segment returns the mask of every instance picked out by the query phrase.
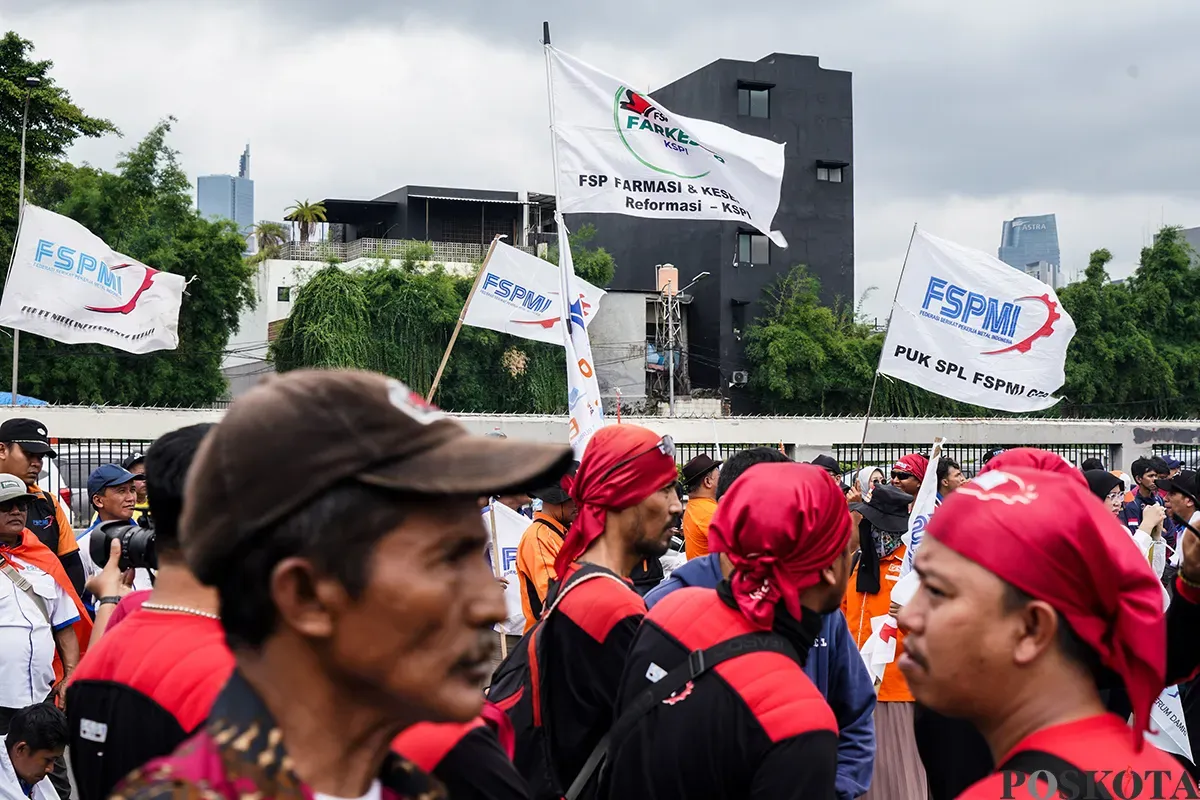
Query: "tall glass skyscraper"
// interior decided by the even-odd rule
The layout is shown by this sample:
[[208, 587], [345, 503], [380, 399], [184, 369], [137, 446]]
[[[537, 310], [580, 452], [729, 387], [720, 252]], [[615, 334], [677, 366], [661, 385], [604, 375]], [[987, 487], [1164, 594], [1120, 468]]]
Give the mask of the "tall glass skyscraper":
[[1057, 288], [1061, 261], [1055, 214], [1016, 218], [1004, 222], [998, 256], [1000, 260]]
[[234, 221], [246, 236], [250, 235], [254, 225], [254, 185], [250, 177], [250, 152], [248, 144], [240, 158], [238, 175], [214, 175], [202, 176], [197, 179], [197, 207], [202, 215], [211, 219], [229, 219]]

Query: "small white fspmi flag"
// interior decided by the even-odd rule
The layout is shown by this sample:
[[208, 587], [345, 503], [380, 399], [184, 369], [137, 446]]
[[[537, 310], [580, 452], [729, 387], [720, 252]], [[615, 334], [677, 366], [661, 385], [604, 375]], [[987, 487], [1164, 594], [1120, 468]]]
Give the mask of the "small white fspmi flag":
[[738, 221], [769, 236], [778, 247], [788, 246], [782, 234], [770, 228], [779, 205], [784, 166], [784, 144], [745, 134], [719, 124], [676, 115], [629, 85], [547, 45], [559, 173], [558, 208], [562, 213], [616, 213], [646, 218]]
[[1052, 395], [1065, 381], [1064, 367], [1067, 348], [1077, 328], [1051, 287], [988, 254], [953, 243], [916, 230], [898, 291], [878, 370], [948, 398], [985, 407], [1016, 412], [1040, 410], [1055, 405], [1060, 399]]
[[[501, 570], [493, 569], [493, 573], [501, 576], [508, 582], [504, 592], [508, 619], [496, 625], [495, 629], [509, 635], [521, 636], [524, 632], [525, 620], [521, 603], [520, 577], [517, 573], [517, 551], [522, 535], [532, 521], [497, 501], [493, 500], [496, 528], [494, 533], [501, 564]], [[481, 511], [484, 523], [490, 530], [493, 506], [487, 506]], [[489, 546], [486, 551], [487, 559], [491, 563], [493, 549]]]
[[132, 353], [145, 353], [178, 347], [178, 319], [186, 280], [180, 275], [162, 272], [112, 250], [101, 239], [70, 218], [27, 204], [15, 248], [13, 262], [0, 305], [0, 326], [10, 327], [69, 344], [90, 343], [107, 345]]
[[[493, 330], [524, 338], [564, 346], [561, 294], [562, 284], [560, 270], [552, 263], [497, 241], [467, 308], [463, 324]], [[576, 276], [574, 282], [585, 325], [594, 319], [605, 292]]]

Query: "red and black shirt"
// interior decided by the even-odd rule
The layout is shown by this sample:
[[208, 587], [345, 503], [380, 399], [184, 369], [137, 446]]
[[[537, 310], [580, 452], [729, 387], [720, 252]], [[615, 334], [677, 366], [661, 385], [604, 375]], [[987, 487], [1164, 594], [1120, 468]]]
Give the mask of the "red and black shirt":
[[527, 800], [529, 793], [527, 785], [500, 744], [496, 735], [481, 717], [469, 723], [421, 723], [408, 728], [393, 741], [391, 749], [440, 781], [453, 800]]
[[105, 800], [124, 776], [155, 758], [169, 754], [199, 728], [207, 718], [214, 701], [234, 670], [234, 659], [225, 642], [223, 630], [219, 621], [192, 615], [137, 610], [90, 648], [73, 674], [67, 694], [72, 769], [82, 800]]
[[[545, 712], [549, 727], [551, 756], [557, 776], [564, 786], [569, 786], [584, 764], [591, 752], [611, 726], [618, 687], [632, 641], [646, 609], [644, 601], [635, 591], [613, 580], [602, 579], [583, 582], [566, 594], [545, 630], [544, 654], [546, 663], [537, 665], [541, 673]], [[569, 578], [579, 567], [575, 564], [564, 578]]]
[[[779, 607], [772, 635], [783, 636], [799, 658], [776, 652], [749, 652], [718, 664], [644, 715], [624, 740], [613, 743], [606, 772], [611, 797], [665, 800], [685, 797], [691, 800], [783, 799], [828, 800], [835, 798], [838, 730], [834, 713], [803, 670], [803, 661], [820, 629], [820, 616], [806, 611], [804, 620], [795, 621]], [[719, 590], [692, 588], [673, 592], [650, 610], [634, 641], [620, 689], [618, 714], [659, 678], [685, 662], [692, 651], [705, 649], [756, 630]]]

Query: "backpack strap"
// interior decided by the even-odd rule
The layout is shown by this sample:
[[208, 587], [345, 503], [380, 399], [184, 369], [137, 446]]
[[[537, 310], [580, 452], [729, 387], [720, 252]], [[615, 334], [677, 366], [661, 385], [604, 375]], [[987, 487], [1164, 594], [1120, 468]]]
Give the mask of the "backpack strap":
[[[1061, 787], [1063, 774], [1073, 773], [1082, 779], [1087, 773], [1068, 761], [1054, 754], [1037, 750], [1021, 750], [997, 768], [997, 772], [1014, 771], [1032, 778], [1036, 773], [1047, 773], [1054, 776], [1057, 782]], [[1087, 786], [1089, 792], [1088, 797], [1098, 800], [1113, 800], [1113, 796], [1102, 784], [1089, 782]]]
[[547, 592], [546, 607], [538, 620], [544, 620], [558, 605], [570, 590], [576, 586], [586, 581], [602, 577], [616, 582], [629, 591], [634, 591], [630, 585], [607, 569], [591, 564], [584, 564], [563, 583], [552, 582]]
[[565, 795], [565, 800], [577, 800], [588, 785], [597, 769], [606, 758], [613, 742], [621, 742], [640, 720], [644, 716], [679, 690], [725, 661], [753, 652], [776, 652], [799, 661], [796, 650], [780, 636], [766, 632], [754, 632], [733, 637], [703, 650], [695, 650], [689, 653], [687, 659], [646, 690], [638, 694], [595, 747]]

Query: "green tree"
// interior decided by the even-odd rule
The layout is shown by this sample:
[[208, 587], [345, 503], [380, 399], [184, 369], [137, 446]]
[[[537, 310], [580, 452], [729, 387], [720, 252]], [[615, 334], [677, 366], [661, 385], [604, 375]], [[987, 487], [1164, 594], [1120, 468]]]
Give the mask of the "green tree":
[[359, 276], [341, 269], [335, 264], [330, 264], [313, 275], [300, 290], [292, 312], [282, 327], [271, 351], [277, 371], [283, 372], [299, 368], [372, 368], [372, 351], [367, 300]]
[[281, 223], [265, 221], [261, 221], [254, 226], [252, 233], [255, 239], [258, 251], [253, 259], [256, 263], [277, 257], [283, 245], [288, 240], [288, 231]]
[[307, 200], [297, 201], [287, 209], [287, 215], [283, 218], [298, 225], [299, 233], [299, 239], [301, 243], [307, 243], [312, 232], [316, 231], [318, 224], [326, 222], [326, 210], [322, 202], [311, 203]]
[[[57, 85], [50, 73], [52, 61], [30, 59], [33, 43], [10, 31], [0, 39], [0, 270], [7, 271], [16, 228], [19, 187], [21, 129], [27, 91], [30, 97], [26, 149], [26, 166], [27, 182], [35, 182], [56, 170], [58, 161], [78, 137], [97, 137], [117, 130], [108, 120], [89, 116], [72, 102], [66, 90]], [[30, 91], [26, 87], [26, 78], [38, 78], [40, 83]]]
[[[244, 238], [231, 221], [210, 222], [199, 217], [192, 206], [190, 183], [179, 163], [178, 154], [166, 142], [172, 120], [158, 124], [137, 146], [122, 156], [115, 172], [59, 164], [44, 181], [30, 186], [31, 193], [43, 204], [82, 223], [113, 248], [162, 270], [189, 278], [179, 320], [179, 348], [138, 356], [98, 345], [68, 345], [30, 335], [22, 337], [20, 357], [21, 391], [56, 403], [202, 406], [223, 396], [227, 386], [220, 368], [231, 331], [236, 331], [241, 310], [254, 305], [253, 268], [243, 260]], [[11, 359], [11, 345], [2, 339], [3, 359]]]
[[[614, 277], [617, 265], [611, 254], [602, 247], [596, 248], [588, 247], [588, 243], [595, 237], [596, 229], [594, 225], [586, 224], [577, 231], [571, 234], [569, 238], [573, 265], [576, 276], [600, 288], [608, 287]], [[559, 261], [558, 246], [552, 246], [547, 249], [546, 260], [557, 265]]]

